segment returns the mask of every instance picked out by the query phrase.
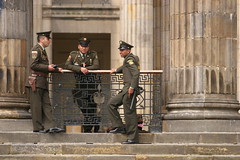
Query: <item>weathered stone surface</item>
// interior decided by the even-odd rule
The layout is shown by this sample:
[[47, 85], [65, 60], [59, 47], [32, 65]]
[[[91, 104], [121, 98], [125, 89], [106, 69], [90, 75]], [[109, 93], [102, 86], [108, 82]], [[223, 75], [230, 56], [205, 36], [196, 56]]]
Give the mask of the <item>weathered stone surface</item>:
[[[105, 144], [98, 138], [101, 137], [107, 141], [109, 137], [113, 140], [110, 136], [117, 137], [122, 137], [122, 140], [126, 138], [120, 134], [110, 134], [106, 133], [100, 134], [88, 134], [84, 133], [78, 134], [44, 134], [24, 132], [0, 132], [0, 159], [3, 160], [68, 160], [110, 160], [114, 159], [119, 160], [195, 160], [238, 160], [240, 157], [240, 139], [239, 132], [225, 133], [200, 133], [194, 132], [176, 133], [140, 134], [140, 142], [144, 136], [146, 140], [150, 136], [154, 137], [153, 139], [149, 139], [150, 144], [145, 144], [123, 145], [118, 142], [108, 141]], [[93, 143], [83, 141], [91, 138]], [[39, 142], [32, 143], [37, 140]]]
[[[31, 131], [33, 130], [32, 125], [32, 120], [30, 119], [0, 119], [0, 131], [4, 132], [5, 131]], [[19, 102], [18, 105], [19, 107]]]
[[122, 1], [121, 9], [122, 11], [120, 17], [120, 24], [122, 24], [120, 29], [121, 31], [121, 39], [122, 39], [133, 45], [134, 45], [134, 53], [138, 55], [139, 56], [141, 69], [148, 70], [154, 69], [153, 68], [153, 35], [153, 4], [153, 0], [142, 0], [137, 2], [133, 1], [123, 0], [125, 1]]
[[145, 144], [123, 145], [119, 143], [117, 144], [94, 144], [72, 143], [63, 143], [65, 144], [60, 143], [56, 144], [52, 143], [46, 143], [44, 144], [2, 144], [0, 145], [3, 151], [1, 155], [13, 154], [15, 155], [28, 154], [32, 154], [39, 155], [37, 154], [56, 155], [74, 155], [72, 154], [81, 155], [166, 155], [170, 154], [175, 155], [240, 155], [240, 144], [190, 144], [192, 143], [186, 144], [179, 144], [175, 143], [169, 144], [164, 143], [160, 144]]
[[[29, 144], [29, 143], [33, 144], [54, 143], [71, 143], [94, 144], [101, 144], [99, 143], [108, 144], [118, 144], [121, 142], [126, 140], [126, 136], [121, 134], [96, 133], [78, 133], [80, 134], [75, 133], [67, 134], [68, 133], [52, 134], [46, 134], [23, 131], [14, 132], [10, 131], [2, 131], [0, 134], [0, 143], [6, 144], [7, 143], [23, 143]], [[219, 143], [230, 144], [240, 144], [240, 136], [239, 132], [209, 132], [205, 133], [199, 132], [172, 132], [171, 127], [169, 132], [161, 133], [140, 133], [140, 143], [146, 144], [159, 143], [172, 143], [185, 144], [190, 143], [215, 144]], [[215, 126], [214, 122], [210, 122]], [[224, 126], [227, 124], [222, 122]], [[181, 127], [183, 126], [178, 125]]]
[[159, 134], [155, 134], [154, 138], [154, 142], [157, 143], [188, 143], [207, 144], [205, 143], [212, 144], [224, 143], [227, 144], [238, 144], [239, 142], [239, 135], [235, 133], [197, 133], [199, 132], [191, 133], [187, 132], [179, 133], [181, 132], [176, 133], [172, 132], [173, 133], [167, 132], [169, 133]]
[[[10, 131], [6, 131], [4, 132], [0, 132], [0, 142], [5, 143], [21, 143], [19, 142], [26, 143], [67, 143], [65, 142], [71, 143], [75, 143], [73, 142], [80, 143], [87, 143], [91, 144], [96, 143], [119, 143], [126, 140], [126, 135], [118, 134], [117, 135], [105, 133], [88, 133], [90, 134], [85, 133], [81, 134], [81, 133], [77, 134], [77, 133], [68, 134], [66, 133], [54, 134], [50, 134], [34, 133], [31, 131], [20, 131], [16, 132]], [[152, 143], [154, 136], [154, 134], [150, 133], [144, 134], [146, 133], [141, 133], [140, 135], [141, 143]]]
[[10, 154], [51, 154], [55, 155], [58, 154], [62, 154], [62, 145], [60, 144], [54, 144], [49, 143], [45, 144], [14, 144], [11, 146], [11, 150]]
[[27, 66], [28, 58], [27, 54], [30, 47], [31, 39], [31, 22], [30, 22], [32, 10], [30, 6], [32, 6], [32, 0], [23, 0], [21, 1], [13, 0], [11, 1], [1, 1], [0, 12], [0, 62], [0, 97], [0, 119], [14, 118], [12, 119], [30, 118], [30, 114], [28, 113], [29, 105], [25, 102], [27, 101], [26, 94], [25, 85], [26, 79], [26, 75], [28, 71]]
[[11, 150], [11, 145], [10, 144], [2, 145], [0, 143], [0, 155], [6, 155], [10, 154]]
[[0, 156], [1, 160], [114, 160], [160, 160], [158, 159], [165, 160], [227, 160], [239, 160], [240, 156], [223, 156], [213, 155], [215, 156], [210, 155], [206, 156], [206, 155], [160, 155], [136, 155], [138, 156], [130, 155], [12, 155], [8, 156]]
[[[238, 120], [212, 120], [208, 119], [210, 120], [171, 120], [163, 121], [163, 130], [167, 132], [239, 132], [240, 130], [240, 121]], [[185, 114], [189, 114], [188, 116], [193, 113], [190, 112], [189, 113], [185, 113]], [[184, 117], [184, 116], [185, 115], [181, 116]]]
[[[236, 63], [234, 55], [236, 55], [236, 33], [237, 29], [236, 24], [237, 20], [235, 16], [237, 9], [235, 0], [229, 0], [225, 1], [219, 0], [212, 0], [208, 1], [204, 0], [194, 1], [182, 1], [184, 2], [170, 0], [170, 17], [166, 16], [162, 18], [166, 19], [170, 18], [170, 32], [171, 36], [170, 45], [170, 81], [169, 83], [171, 87], [169, 93], [170, 97], [167, 105], [168, 113], [164, 118], [167, 120], [192, 119], [190, 120], [205, 119], [240, 119], [240, 115], [237, 113], [239, 106], [236, 97], [233, 96], [236, 95]], [[181, 128], [170, 121], [167, 121], [170, 123], [165, 123], [165, 131], [169, 131], [168, 128]], [[212, 130], [213, 132], [215, 126], [208, 124], [203, 124], [204, 129], [200, 126], [204, 131]], [[181, 131], [187, 130], [192, 127], [192, 131], [197, 130], [194, 126], [189, 127], [187, 121], [183, 121], [187, 123], [183, 125]], [[233, 95], [232, 100], [230, 100], [228, 95]], [[227, 128], [219, 126], [223, 131]], [[232, 126], [231, 129], [233, 130], [238, 126]], [[202, 97], [198, 100], [197, 96]], [[192, 97], [189, 99], [186, 97]]]

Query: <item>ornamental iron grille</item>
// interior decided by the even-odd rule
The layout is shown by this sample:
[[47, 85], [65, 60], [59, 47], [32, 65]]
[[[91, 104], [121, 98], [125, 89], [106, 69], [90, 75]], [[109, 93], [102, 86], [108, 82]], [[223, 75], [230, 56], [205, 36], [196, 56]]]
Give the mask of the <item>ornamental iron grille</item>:
[[[123, 86], [123, 74], [111, 74], [108, 72], [95, 72], [86, 75], [82, 74], [66, 73], [52, 73], [49, 79], [50, 87], [50, 95], [54, 111], [54, 119], [57, 124], [62, 127], [66, 125], [85, 125], [100, 126], [99, 132], [107, 132], [111, 124], [108, 118], [107, 104], [110, 98], [114, 96], [120, 92]], [[160, 90], [161, 76], [161, 72], [141, 72], [139, 82], [139, 86], [143, 88], [141, 94], [137, 96], [137, 111], [139, 122], [139, 129], [144, 132], [160, 132], [162, 123], [161, 114], [161, 95]], [[119, 106], [119, 111], [124, 123], [123, 106]]]

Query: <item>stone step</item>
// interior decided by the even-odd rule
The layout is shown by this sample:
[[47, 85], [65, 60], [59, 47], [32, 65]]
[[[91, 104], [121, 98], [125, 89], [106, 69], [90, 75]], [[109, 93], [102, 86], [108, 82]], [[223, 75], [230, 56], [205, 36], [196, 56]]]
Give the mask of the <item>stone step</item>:
[[99, 155], [97, 154], [106, 155], [156, 155], [154, 154], [161, 155], [169, 154], [176, 155], [240, 155], [240, 144], [164, 144], [166, 143], [158, 144], [141, 144], [123, 145], [119, 143], [111, 144], [101, 144], [103, 143], [95, 144], [73, 143], [53, 143], [21, 144], [14, 144], [8, 143], [10, 144], [0, 144], [0, 155], [6, 155], [29, 154], [39, 154], [66, 155], [73, 154], [79, 155], [94, 154]]
[[3, 160], [238, 160], [240, 159], [240, 155], [230, 155], [224, 156], [226, 155], [26, 155], [22, 154], [24, 155], [0, 155], [0, 159]]
[[32, 131], [33, 129], [32, 124], [32, 120], [30, 119], [0, 119], [0, 130], [3, 131]]
[[[126, 135], [119, 134], [99, 133], [83, 133], [75, 134], [71, 133], [48, 134], [38, 133], [34, 133], [31, 131], [0, 131], [0, 143], [58, 143], [118, 143], [126, 140], [127, 139]], [[140, 133], [140, 143], [184, 143], [182, 144], [194, 143], [199, 144], [197, 143], [218, 144], [224, 143], [231, 144], [240, 144], [240, 132], [226, 132], [216, 133], [210, 132], [206, 133], [194, 132], [173, 132], [169, 133]]]

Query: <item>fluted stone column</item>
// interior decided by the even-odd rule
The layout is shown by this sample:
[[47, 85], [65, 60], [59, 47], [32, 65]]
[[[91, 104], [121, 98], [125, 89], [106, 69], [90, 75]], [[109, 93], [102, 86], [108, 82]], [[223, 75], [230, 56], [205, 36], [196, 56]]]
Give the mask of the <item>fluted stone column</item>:
[[121, 14], [120, 18], [121, 30], [121, 40], [125, 41], [133, 45], [134, 45], [133, 52], [135, 54], [139, 56], [140, 60], [141, 70], [148, 70], [153, 69], [153, 15], [153, 0], [122, 0]]
[[[33, 37], [33, 44], [34, 46], [37, 42], [37, 36], [36, 34], [37, 32], [50, 31], [52, 30], [51, 21], [51, 19], [49, 18], [44, 17], [44, 8], [47, 7], [51, 7], [52, 5], [52, 0], [44, 0], [46, 1], [38, 0], [34, 0], [33, 3]], [[52, 43], [45, 49], [47, 50], [48, 58], [51, 64], [52, 62]], [[52, 13], [47, 13], [50, 14]]]
[[22, 1], [14, 0], [9, 1], [0, 1], [0, 119], [11, 119], [26, 118], [30, 118], [29, 110], [29, 106], [27, 98], [25, 91], [25, 84], [27, 68], [27, 55], [29, 47], [29, 43], [32, 39], [29, 39], [31, 32], [30, 24], [31, 0], [20, 0]]
[[240, 24], [240, 0], [237, 0], [237, 27], [238, 25], [237, 30], [237, 39], [238, 43], [237, 44], [237, 100], [240, 101], [240, 42], [239, 44], [240, 40], [240, 26], [239, 28]]
[[154, 69], [161, 70], [163, 70], [161, 82], [161, 104], [159, 107], [159, 111], [160, 109], [162, 110], [158, 112], [165, 112], [166, 108], [166, 104], [168, 99], [168, 93], [169, 83], [170, 75], [169, 77], [170, 71], [170, 22], [169, 20], [170, 10], [169, 8], [170, 0], [154, 0], [154, 35], [153, 33], [154, 41]]
[[171, 86], [167, 108], [168, 112], [165, 117], [164, 127], [164, 131], [240, 131], [240, 126], [239, 122], [240, 116], [238, 113], [239, 108], [239, 104], [237, 100], [237, 31], [237, 9], [236, 0], [219, 1], [213, 0], [201, 0], [197, 1], [187, 0], [170, 0], [170, 32], [171, 36], [170, 41], [170, 59], [171, 63], [170, 68], [170, 86]]

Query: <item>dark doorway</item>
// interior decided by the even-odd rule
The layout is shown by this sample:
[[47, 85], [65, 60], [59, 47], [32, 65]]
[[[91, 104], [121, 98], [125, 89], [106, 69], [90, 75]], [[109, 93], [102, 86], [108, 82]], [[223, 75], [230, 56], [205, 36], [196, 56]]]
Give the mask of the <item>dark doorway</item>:
[[100, 70], [109, 70], [110, 68], [110, 38], [110, 34], [106, 34], [102, 33], [98, 34], [99, 33], [53, 33], [53, 43], [52, 41], [53, 49], [53, 54], [52, 59], [53, 57], [53, 63], [58, 65], [61, 67], [63, 67], [71, 51], [77, 50], [78, 41], [81, 37], [85, 37], [91, 40], [90, 46], [90, 50], [95, 50], [98, 54], [100, 65]]

